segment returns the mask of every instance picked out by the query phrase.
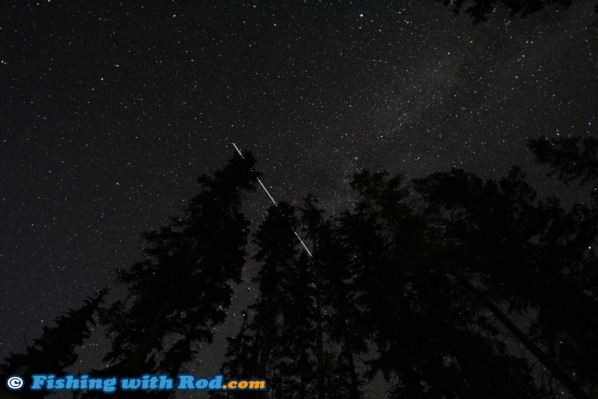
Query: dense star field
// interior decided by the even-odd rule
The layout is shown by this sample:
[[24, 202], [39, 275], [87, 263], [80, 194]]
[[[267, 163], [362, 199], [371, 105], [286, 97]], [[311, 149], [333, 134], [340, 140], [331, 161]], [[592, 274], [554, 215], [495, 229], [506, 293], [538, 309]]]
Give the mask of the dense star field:
[[[234, 153], [233, 142], [255, 156], [265, 184], [276, 199], [297, 203], [308, 191], [320, 195], [323, 208], [336, 213], [353, 201], [347, 184], [352, 174], [363, 168], [401, 172], [410, 178], [459, 167], [493, 179], [505, 175], [512, 164], [520, 165], [540, 195], [558, 194], [573, 201], [579, 193], [544, 175], [546, 170], [536, 165], [526, 145], [528, 138], [546, 137], [596, 136], [598, 80], [598, 28], [593, 1], [577, 1], [567, 11], [553, 6], [522, 19], [500, 8], [485, 22], [474, 24], [472, 18], [433, 1], [366, 2], [122, 2], [89, 3], [50, 1], [4, 1], [0, 6], [0, 221], [0, 355], [20, 350], [66, 308], [78, 306], [83, 298], [114, 282], [114, 270], [128, 267], [142, 256], [141, 233], [166, 224], [170, 215], [178, 215], [197, 190], [196, 177], [220, 167]], [[261, 221], [270, 200], [260, 190], [250, 197], [245, 210], [255, 225]], [[251, 286], [240, 287], [230, 313], [237, 315], [252, 297]], [[202, 370], [218, 369], [222, 348], [204, 352]], [[220, 337], [237, 333], [234, 321], [219, 329]]]

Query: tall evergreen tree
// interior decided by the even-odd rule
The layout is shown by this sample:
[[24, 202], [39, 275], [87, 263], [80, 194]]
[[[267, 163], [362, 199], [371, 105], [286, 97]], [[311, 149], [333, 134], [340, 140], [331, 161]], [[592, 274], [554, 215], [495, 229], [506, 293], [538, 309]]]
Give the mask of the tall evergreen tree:
[[[45, 326], [41, 337], [37, 338], [25, 349], [24, 353], [10, 353], [0, 368], [3, 375], [9, 375], [16, 374], [25, 378], [33, 374], [65, 374], [67, 368], [73, 364], [78, 358], [76, 351], [77, 347], [83, 344], [91, 335], [91, 327], [96, 325], [95, 317], [102, 302], [108, 290], [103, 288], [96, 294], [85, 299], [83, 304], [79, 309], [69, 310], [55, 320], [55, 327]], [[25, 398], [42, 398], [47, 396], [47, 392], [23, 390], [18, 392], [18, 396]]]
[[410, 191], [400, 177], [387, 178], [386, 174], [365, 172], [355, 176], [352, 185], [360, 197], [354, 211], [346, 213], [342, 220], [343, 228], [351, 239], [349, 247], [358, 285], [362, 290], [362, 302], [367, 311], [363, 322], [370, 326], [378, 355], [370, 364], [372, 373], [381, 372], [392, 384], [391, 397], [439, 398], [450, 397], [526, 398], [539, 397], [539, 392], [535, 390], [526, 363], [505, 353], [504, 346], [497, 338], [490, 319], [484, 316], [482, 308], [447, 271], [455, 266], [445, 260], [446, 245], [441, 232], [430, 229], [426, 215], [419, 214], [408, 200]]
[[318, 383], [319, 389], [326, 398], [347, 398], [356, 399], [361, 397], [360, 387], [362, 379], [358, 369], [356, 356], [367, 352], [366, 338], [368, 331], [361, 321], [362, 317], [355, 293], [355, 286], [349, 260], [342, 243], [342, 237], [336, 220], [324, 218], [324, 212], [319, 206], [317, 197], [308, 194], [301, 209], [301, 218], [304, 234], [311, 243], [313, 256], [309, 260], [313, 271], [316, 319], [316, 352], [318, 375], [320, 379]]
[[[549, 139], [543, 137], [529, 142], [529, 148], [533, 151], [538, 163], [549, 166], [551, 170], [549, 175], [555, 175], [566, 184], [577, 180], [581, 185], [588, 184], [592, 186], [591, 196], [593, 201], [586, 205], [576, 204], [566, 212], [554, 198], [547, 205], [551, 212], [551, 221], [542, 238], [541, 243], [544, 263], [552, 265], [549, 283], [541, 296], [543, 300], [540, 306], [542, 310], [533, 329], [539, 340], [548, 348], [549, 352], [586, 384], [591, 393], [598, 395], [598, 385], [593, 377], [597, 374], [595, 359], [598, 355], [594, 350], [598, 344], [598, 271], [595, 266], [598, 260], [598, 139], [590, 137], [584, 138], [577, 137]], [[564, 278], [567, 283], [559, 284]]]
[[[235, 154], [224, 168], [215, 172], [213, 176], [201, 175], [198, 180], [202, 191], [191, 200], [183, 217], [173, 219], [169, 226], [145, 235], [147, 246], [145, 252], [148, 258], [119, 273], [119, 279], [127, 288], [127, 298], [115, 303], [105, 314], [111, 348], [104, 360], [110, 365], [99, 373], [108, 374], [137, 375], [150, 372], [162, 372], [176, 375], [184, 363], [192, 359], [198, 345], [212, 342], [213, 328], [223, 322], [232, 297], [234, 284], [240, 282], [248, 232], [249, 222], [240, 211], [243, 192], [255, 191], [257, 174], [253, 169], [256, 160], [249, 153], [243, 158]], [[170, 392], [157, 394], [167, 397]]]
[[[338, 220], [325, 219], [314, 196], [308, 196], [300, 211], [303, 230], [314, 256], [301, 255], [293, 233], [298, 225], [294, 209], [287, 204], [272, 209], [257, 233], [260, 298], [250, 309], [237, 338], [230, 340], [226, 372], [240, 372], [243, 378], [266, 376], [271, 385], [270, 397], [359, 398], [362, 378], [354, 361], [357, 355], [369, 352], [369, 379], [380, 372], [391, 385], [390, 397], [439, 398], [542, 398], [547, 392], [533, 378], [528, 356], [515, 355], [509, 340], [519, 341], [578, 398], [589, 397], [578, 384], [594, 394], [591, 375], [595, 375], [596, 321], [596, 292], [595, 249], [598, 224], [595, 209], [581, 205], [566, 211], [556, 199], [540, 200], [517, 167], [504, 180], [486, 181], [460, 170], [433, 174], [408, 186], [401, 177], [365, 172], [355, 175], [352, 186], [359, 197], [354, 209], [344, 212]], [[531, 328], [522, 330], [513, 320], [524, 318], [530, 320]]]
[[[285, 202], [269, 208], [267, 217], [260, 225], [255, 235], [255, 240], [258, 250], [254, 257], [260, 268], [253, 281], [257, 286], [259, 294], [257, 300], [248, 310], [249, 320], [235, 339], [229, 339], [229, 347], [223, 372], [234, 378], [266, 378], [269, 386], [266, 397], [306, 398], [311, 397], [313, 371], [310, 352], [313, 345], [311, 324], [313, 310], [311, 280], [307, 270], [308, 262], [300, 253], [294, 231], [297, 227], [298, 223], [294, 208]], [[264, 393], [256, 393], [256, 397], [264, 397]]]
[[[587, 378], [595, 369], [595, 365], [589, 362], [593, 349], [582, 353], [582, 347], [594, 348], [596, 341], [596, 286], [596, 271], [586, 262], [589, 258], [588, 247], [596, 238], [596, 218], [588, 208], [576, 206], [568, 213], [555, 198], [545, 202], [538, 200], [535, 192], [525, 181], [524, 176], [518, 168], [514, 168], [508, 177], [499, 181], [484, 181], [475, 175], [458, 170], [447, 173], [436, 173], [415, 183], [418, 190], [432, 207], [436, 207], [446, 236], [461, 253], [452, 255], [453, 260], [461, 258], [462, 267], [458, 272], [465, 284], [490, 307], [494, 306], [493, 312], [517, 338], [549, 369], [551, 374], [563, 384], [577, 397], [588, 397], [571, 377], [576, 374], [578, 381], [591, 381]], [[524, 334], [510, 319], [521, 315], [531, 321], [532, 329]], [[506, 304], [505, 312], [491, 303]], [[538, 347], [534, 341], [544, 343], [544, 350]], [[473, 287], [472, 281], [476, 281], [477, 287]]]
[[[257, 284], [259, 293], [257, 302], [248, 309], [249, 321], [245, 320], [237, 337], [229, 339], [229, 346], [223, 372], [241, 378], [268, 377], [271, 397], [308, 398], [358, 398], [362, 396], [359, 388], [362, 378], [357, 370], [355, 355], [367, 352], [367, 346], [362, 336], [367, 333], [356, 309], [355, 298], [351, 299], [351, 280], [339, 234], [334, 231], [334, 221], [324, 219], [322, 210], [317, 207], [317, 198], [309, 195], [300, 211], [304, 234], [312, 248], [311, 254], [303, 250], [294, 234], [298, 225], [294, 208], [284, 202], [270, 209], [268, 215], [257, 231], [255, 241], [259, 249], [255, 257], [260, 269], [253, 282]], [[213, 393], [217, 397], [226, 397], [230, 393]]]

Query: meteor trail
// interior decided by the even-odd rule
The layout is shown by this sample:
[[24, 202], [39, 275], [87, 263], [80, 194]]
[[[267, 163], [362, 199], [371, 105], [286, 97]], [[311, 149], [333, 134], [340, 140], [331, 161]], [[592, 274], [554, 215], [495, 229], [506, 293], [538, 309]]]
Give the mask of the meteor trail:
[[[307, 253], [312, 258], [312, 254], [302, 239], [295, 230], [291, 226], [291, 229], [300, 242]], [[268, 196], [275, 207], [279, 207], [278, 206], [276, 202], [265, 186], [259, 178], [257, 178], [257, 180]], [[242, 153], [233, 141], [233, 143], [232, 144], [240, 156], [244, 159], [245, 159]]]

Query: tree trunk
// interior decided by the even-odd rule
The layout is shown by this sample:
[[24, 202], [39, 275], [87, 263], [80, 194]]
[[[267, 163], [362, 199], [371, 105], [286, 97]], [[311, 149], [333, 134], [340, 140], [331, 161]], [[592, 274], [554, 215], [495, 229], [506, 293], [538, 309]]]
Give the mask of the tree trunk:
[[481, 292], [469, 281], [465, 278], [454, 275], [465, 287], [471, 293], [485, 306], [489, 309], [498, 320], [537, 358], [539, 362], [543, 364], [561, 384], [567, 388], [573, 395], [576, 399], [591, 399], [571, 378], [568, 374], [564, 371], [536, 345], [528, 338], [526, 334], [522, 331], [511, 321], [507, 315], [503, 312], [486, 296]]
[[272, 325], [275, 321], [273, 317], [275, 313], [272, 309], [273, 308], [269, 298], [265, 298], [264, 307], [265, 305], [264, 318], [261, 327], [261, 335], [259, 352], [258, 363], [258, 375], [265, 378], [270, 355], [271, 345]]
[[321, 296], [318, 287], [316, 287], [316, 347], [317, 369], [317, 395], [318, 399], [325, 399], [325, 377], [323, 353], [323, 338], [322, 323]]
[[[300, 387], [298, 397], [298, 399], [306, 399], [306, 380], [307, 358], [307, 354], [305, 349], [306, 345], [302, 345], [300, 357]], [[305, 341], [302, 342], [305, 344]]]
[[350, 399], [359, 399], [359, 378], [358, 378], [354, 362], [354, 358], [350, 340], [348, 328], [346, 322], [346, 310], [343, 302], [338, 304], [339, 314], [341, 320], [342, 332], [344, 343], [344, 351], [349, 368], [351, 385], [350, 390]]
[[345, 355], [346, 355], [350, 373], [351, 386], [350, 387], [350, 399], [359, 399], [359, 382], [357, 374], [354, 363], [354, 359], [351, 347], [345, 325], [345, 335], [344, 339], [345, 343]]

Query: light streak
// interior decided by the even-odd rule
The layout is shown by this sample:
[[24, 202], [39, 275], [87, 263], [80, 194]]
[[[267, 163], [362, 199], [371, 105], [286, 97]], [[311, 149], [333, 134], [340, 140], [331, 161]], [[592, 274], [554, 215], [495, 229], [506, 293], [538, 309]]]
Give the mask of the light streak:
[[[313, 255], [297, 232], [296, 232], [294, 228], [291, 227], [291, 229], [302, 245], [305, 250], [309, 256], [309, 257], [313, 257]], [[257, 180], [265, 192], [268, 196], [275, 207], [278, 207], [277, 203], [273, 197], [259, 178], [257, 178]], [[245, 159], [242, 153], [235, 143], [233, 142], [232, 144], [238, 153], [242, 158], [243, 159]]]

